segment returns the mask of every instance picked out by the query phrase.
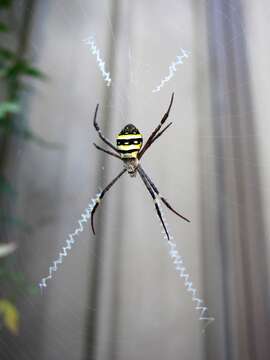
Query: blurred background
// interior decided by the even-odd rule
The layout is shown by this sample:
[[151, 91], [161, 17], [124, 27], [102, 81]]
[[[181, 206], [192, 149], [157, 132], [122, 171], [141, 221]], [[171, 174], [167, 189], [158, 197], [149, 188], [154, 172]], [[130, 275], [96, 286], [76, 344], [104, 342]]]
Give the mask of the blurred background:
[[[267, 0], [173, 0], [167, 1], [87, 0], [0, 0], [0, 227], [0, 359], [85, 360], [181, 359], [190, 360], [264, 360], [270, 357], [269, 277], [270, 181], [269, 134], [269, 86], [270, 51], [268, 37], [270, 33], [270, 6]], [[70, 252], [41, 293], [38, 285], [58, 256], [69, 234], [76, 229], [80, 216], [91, 200], [122, 168], [122, 163], [94, 149], [93, 141], [103, 146], [92, 126], [95, 105], [100, 103], [99, 122], [106, 136], [114, 142], [117, 134], [128, 123], [136, 124], [146, 139], [167, 110], [172, 91], [176, 97], [169, 117], [174, 124], [149, 150], [142, 160], [144, 168], [161, 192], [176, 209], [192, 220], [186, 223], [164, 208], [167, 220], [194, 286], [215, 319], [205, 330], [182, 278], [175, 271], [151, 198], [139, 178], [122, 177], [106, 196], [96, 214], [96, 237], [87, 223]], [[91, 35], [111, 78], [110, 87], [105, 80], [88, 40]], [[174, 65], [184, 49], [189, 55]], [[170, 73], [160, 90], [153, 92]]]

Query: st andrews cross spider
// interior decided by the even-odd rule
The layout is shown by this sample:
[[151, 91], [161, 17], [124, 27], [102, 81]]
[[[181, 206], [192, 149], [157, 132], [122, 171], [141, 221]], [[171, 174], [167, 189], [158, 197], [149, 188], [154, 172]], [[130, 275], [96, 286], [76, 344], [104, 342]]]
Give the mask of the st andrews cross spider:
[[171, 97], [169, 108], [158, 125], [149, 137], [142, 148], [143, 139], [142, 135], [134, 125], [130, 124], [126, 125], [118, 135], [116, 141], [117, 146], [113, 145], [102, 133], [97, 122], [97, 116], [99, 104], [96, 107], [93, 122], [94, 126], [99, 136], [114, 152], [102, 148], [94, 143], [94, 145], [97, 149], [106, 153], [123, 161], [124, 169], [102, 190], [92, 211], [91, 216], [91, 224], [93, 232], [95, 235], [94, 222], [94, 215], [97, 208], [105, 194], [117, 181], [125, 172], [128, 172], [131, 177], [135, 177], [137, 172], [138, 172], [146, 187], [154, 201], [157, 214], [163, 226], [168, 239], [170, 240], [169, 234], [162, 216], [162, 214], [158, 205], [157, 198], [159, 198], [170, 210], [189, 223], [191, 221], [176, 211], [168, 202], [165, 198], [161, 196], [157, 188], [141, 166], [140, 161], [143, 155], [148, 149], [169, 127], [173, 123], [171, 122], [161, 130], [162, 127], [169, 115], [174, 97], [174, 92]]

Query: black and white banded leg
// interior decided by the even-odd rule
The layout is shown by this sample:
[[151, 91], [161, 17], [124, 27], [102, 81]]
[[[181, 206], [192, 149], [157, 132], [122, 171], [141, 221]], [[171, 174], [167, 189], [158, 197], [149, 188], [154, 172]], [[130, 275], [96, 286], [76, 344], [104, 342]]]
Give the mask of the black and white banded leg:
[[144, 152], [149, 149], [150, 146], [164, 133], [172, 124], [172, 122], [170, 122], [162, 131], [158, 132], [149, 144], [147, 148]]
[[170, 239], [169, 233], [167, 229], [163, 218], [159, 207], [157, 198], [151, 186], [140, 167], [138, 167], [138, 171], [145, 185], [149, 192], [152, 197], [155, 204], [156, 211], [159, 218], [162, 224], [168, 239], [169, 241]]
[[104, 197], [105, 193], [109, 191], [109, 190], [116, 182], [127, 170], [128, 169], [124, 169], [107, 185], [101, 192], [91, 213], [91, 226], [94, 234], [95, 234], [94, 223], [94, 214], [97, 208], [100, 203], [102, 198]]
[[94, 117], [93, 124], [95, 128], [98, 133], [99, 137], [109, 146], [115, 151], [118, 153], [120, 153], [119, 152], [116, 146], [114, 145], [103, 135], [99, 126], [96, 119], [97, 118], [98, 108], [99, 108], [99, 104], [97, 104], [95, 111]]
[[92, 144], [99, 150], [108, 154], [121, 160], [121, 157], [119, 155], [105, 149], [104, 149], [96, 144], [94, 143]]
[[156, 141], [156, 139], [160, 137], [172, 124], [172, 122], [170, 122], [165, 128], [155, 135], [155, 136], [152, 140], [150, 145], [149, 146], [153, 144], [154, 141]]
[[188, 222], [190, 222], [191, 221], [176, 211], [169, 203], [165, 198], [160, 195], [159, 191], [148, 175], [145, 172], [140, 165], [140, 170], [144, 176], [145, 176], [155, 193], [157, 194], [160, 199], [166, 206], [168, 208], [177, 215], [184, 220]]
[[[168, 110], [166, 112], [162, 118], [159, 124], [154, 130], [139, 153], [138, 156], [139, 160], [142, 157], [145, 152], [150, 146], [163, 132], [162, 130], [160, 134], [158, 134], [158, 133], [162, 126], [165, 122], [169, 116], [170, 111], [172, 106], [174, 97], [174, 93], [172, 93], [172, 94]], [[163, 130], [165, 131], [170, 125], [170, 124]]]

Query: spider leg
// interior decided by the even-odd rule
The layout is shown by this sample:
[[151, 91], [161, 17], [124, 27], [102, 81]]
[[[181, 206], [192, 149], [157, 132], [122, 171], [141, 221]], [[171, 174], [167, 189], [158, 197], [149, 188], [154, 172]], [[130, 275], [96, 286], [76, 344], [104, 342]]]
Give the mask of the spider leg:
[[97, 149], [106, 153], [121, 160], [121, 157], [118, 155], [112, 152], [102, 148], [96, 144], [94, 142], [93, 144]]
[[114, 184], [127, 170], [128, 169], [124, 169], [107, 185], [101, 192], [91, 213], [91, 226], [94, 234], [95, 234], [94, 225], [94, 214], [97, 208], [105, 194]]
[[167, 119], [169, 115], [173, 101], [174, 97], [174, 93], [173, 92], [171, 98], [170, 103], [168, 109], [162, 118], [159, 124], [154, 130], [139, 153], [138, 156], [139, 160], [141, 158], [144, 153], [148, 148], [151, 144], [153, 140]]
[[93, 122], [93, 124], [95, 128], [98, 133], [99, 137], [109, 146], [118, 153], [118, 150], [116, 146], [115, 146], [103, 135], [99, 126], [96, 119], [97, 117], [98, 110], [99, 106], [99, 104], [97, 104], [95, 111]]
[[156, 134], [156, 135], [152, 140], [147, 147], [148, 148], [145, 148], [144, 152], [160, 137], [172, 124], [172, 122], [170, 122], [163, 130]]
[[147, 189], [152, 197], [155, 204], [156, 211], [159, 218], [161, 222], [167, 236], [169, 242], [170, 238], [170, 237], [164, 221], [159, 207], [158, 205], [157, 198], [150, 184], [144, 174], [141, 170], [143, 170], [139, 167], [138, 166], [138, 171]]
[[157, 188], [150, 178], [145, 172], [142, 168], [141, 166], [140, 169], [140, 170], [147, 180], [153, 189], [155, 193], [159, 196], [160, 199], [166, 206], [168, 208], [173, 212], [184, 220], [188, 222], [190, 222], [191, 221], [176, 211], [169, 203], [165, 198], [161, 196]]
[[150, 145], [152, 145], [153, 142], [157, 140], [156, 139], [160, 137], [172, 124], [172, 122], [170, 122], [163, 130], [156, 134], [156, 135], [152, 140]]

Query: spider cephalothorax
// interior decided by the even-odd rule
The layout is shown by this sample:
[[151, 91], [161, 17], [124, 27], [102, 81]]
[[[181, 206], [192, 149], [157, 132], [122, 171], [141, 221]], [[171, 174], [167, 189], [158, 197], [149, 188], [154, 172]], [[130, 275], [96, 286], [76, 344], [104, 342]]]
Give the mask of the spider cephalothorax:
[[116, 141], [116, 146], [111, 143], [102, 133], [96, 121], [99, 104], [96, 108], [94, 118], [94, 126], [100, 137], [114, 152], [102, 148], [95, 144], [96, 148], [106, 153], [123, 161], [124, 165], [124, 169], [108, 184], [100, 194], [98, 199], [91, 213], [91, 222], [93, 233], [95, 233], [93, 220], [94, 218], [94, 214], [101, 200], [105, 194], [113, 185], [126, 171], [133, 177], [138, 172], [151, 196], [155, 204], [156, 210], [166, 233], [168, 240], [170, 240], [169, 234], [163, 219], [157, 200], [158, 197], [170, 210], [183, 219], [189, 222], [189, 220], [173, 209], [166, 199], [161, 196], [158, 190], [152, 181], [140, 165], [139, 161], [145, 152], [163, 133], [172, 123], [170, 123], [161, 130], [162, 127], [169, 115], [171, 107], [173, 102], [174, 94], [172, 95], [169, 107], [159, 124], [149, 137], [142, 148], [143, 139], [142, 135], [134, 125], [130, 124], [126, 125], [117, 136]]
[[140, 133], [138, 129], [132, 124], [129, 124], [127, 125], [123, 128], [119, 134], [120, 135], [140, 135]]

